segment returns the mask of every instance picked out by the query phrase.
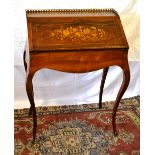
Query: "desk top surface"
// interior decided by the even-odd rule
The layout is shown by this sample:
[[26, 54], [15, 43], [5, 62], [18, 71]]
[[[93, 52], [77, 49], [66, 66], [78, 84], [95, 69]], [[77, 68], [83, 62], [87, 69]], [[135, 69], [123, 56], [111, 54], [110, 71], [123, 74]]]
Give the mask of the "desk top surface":
[[71, 10], [26, 10], [27, 23], [28, 27], [28, 35], [29, 47], [30, 51], [37, 50], [72, 50], [95, 49], [129, 49], [128, 45], [122, 25], [118, 13], [113, 9], [73, 9]]

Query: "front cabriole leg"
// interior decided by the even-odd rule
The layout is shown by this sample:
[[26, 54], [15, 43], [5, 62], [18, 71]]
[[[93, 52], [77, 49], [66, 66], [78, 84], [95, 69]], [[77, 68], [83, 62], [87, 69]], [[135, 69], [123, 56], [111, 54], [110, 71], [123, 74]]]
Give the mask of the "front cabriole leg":
[[130, 72], [129, 68], [128, 61], [126, 60], [124, 65], [119, 67], [123, 68], [122, 69], [123, 73], [123, 80], [117, 96], [113, 109], [112, 120], [112, 124], [114, 136], [117, 136], [116, 127], [116, 114], [119, 103], [129, 84], [130, 78]]
[[27, 74], [26, 85], [26, 90], [30, 104], [31, 104], [30, 110], [32, 114], [33, 118], [33, 145], [35, 142], [36, 135], [37, 125], [37, 121], [36, 112], [34, 99], [33, 90], [33, 85], [32, 80], [35, 73], [36, 72], [31, 72]]

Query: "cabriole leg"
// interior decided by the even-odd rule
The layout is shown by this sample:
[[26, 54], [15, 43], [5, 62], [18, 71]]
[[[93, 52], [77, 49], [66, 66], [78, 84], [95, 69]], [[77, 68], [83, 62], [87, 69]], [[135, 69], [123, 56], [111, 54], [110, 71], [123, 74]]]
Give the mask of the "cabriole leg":
[[[24, 67], [27, 74], [27, 68], [26, 55], [26, 50], [25, 49], [23, 55], [23, 59]], [[30, 105], [29, 115], [33, 114], [32, 113], [32, 107]], [[33, 87], [32, 90], [32, 94], [34, 97], [33, 92]]]
[[33, 86], [32, 81], [34, 74], [35, 73], [30, 73], [27, 75], [26, 84], [26, 91], [28, 96], [29, 102], [30, 100], [31, 108], [30, 109], [33, 116], [33, 143], [35, 143], [36, 133], [37, 125], [37, 121], [36, 112], [34, 99], [33, 94]]
[[116, 127], [116, 114], [118, 106], [120, 101], [128, 86], [130, 79], [130, 72], [128, 62], [127, 62], [125, 67], [122, 67], [123, 73], [123, 79], [122, 84], [119, 91], [113, 108], [112, 120], [112, 124], [114, 136], [117, 136]]
[[109, 67], [105, 67], [107, 68], [103, 69], [103, 71], [101, 83], [100, 87], [99, 100], [99, 108], [102, 108], [102, 96], [105, 82], [108, 71]]
[[23, 60], [25, 71], [27, 71], [27, 67], [26, 58], [26, 50], [24, 50], [23, 56]]

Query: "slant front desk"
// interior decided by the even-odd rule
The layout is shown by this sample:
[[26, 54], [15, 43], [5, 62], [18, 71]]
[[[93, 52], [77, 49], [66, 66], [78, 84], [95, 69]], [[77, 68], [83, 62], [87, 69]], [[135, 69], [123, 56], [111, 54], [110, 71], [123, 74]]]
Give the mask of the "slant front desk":
[[113, 108], [112, 121], [113, 131], [115, 136], [117, 135], [115, 122], [116, 116], [117, 108], [122, 97], [128, 86], [130, 78], [130, 73], [128, 63], [128, 51], [129, 47], [127, 42], [120, 18], [117, 12], [113, 9], [83, 9], [81, 10], [26, 10], [27, 23], [28, 35], [27, 47], [24, 53], [24, 61], [25, 69], [27, 74], [26, 83], [26, 89], [29, 101], [31, 105], [30, 110], [30, 115], [33, 114], [33, 140], [35, 140], [36, 135], [37, 123], [37, 119], [34, 99], [33, 86], [32, 80], [35, 73], [39, 70], [43, 68], [47, 68], [70, 73], [81, 73], [95, 71], [103, 68], [103, 74], [100, 88], [99, 101], [99, 109], [102, 105], [102, 95], [105, 81], [109, 66], [117, 65], [122, 68], [123, 74], [123, 81], [121, 87], [119, 91]]

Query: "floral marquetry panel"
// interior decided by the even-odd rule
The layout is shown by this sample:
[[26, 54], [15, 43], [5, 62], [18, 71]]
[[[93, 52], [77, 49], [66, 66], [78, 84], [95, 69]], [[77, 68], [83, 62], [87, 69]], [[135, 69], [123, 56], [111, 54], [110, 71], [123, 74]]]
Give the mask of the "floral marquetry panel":
[[61, 24], [36, 24], [32, 25], [32, 29], [34, 37], [33, 42], [34, 48], [44, 48], [46, 44], [46, 48], [49, 47], [52, 49], [55, 48], [66, 48], [71, 46], [72, 47], [76, 47], [81, 46], [79, 47], [85, 48], [89, 47], [94, 48], [98, 45], [102, 47], [113, 47], [113, 46], [117, 47], [121, 45], [122, 45], [122, 36], [120, 36], [120, 33], [115, 24], [111, 22], [112, 23], [101, 23], [97, 24], [93, 23], [88, 24], [78, 24], [74, 23]]
[[121, 26], [119, 15], [111, 10], [104, 10], [88, 11], [82, 12], [84, 11], [77, 11], [73, 13], [67, 13], [67, 11], [59, 12], [45, 11], [39, 12], [35, 11], [27, 12], [28, 30], [28, 34], [30, 50], [67, 50], [78, 49], [76, 50], [83, 49], [101, 49], [128, 48], [127, 40]]
[[114, 37], [113, 33], [108, 32], [103, 28], [98, 27], [96, 26], [83, 25], [79, 26], [58, 26], [60, 27], [53, 30], [50, 30], [49, 36], [51, 40], [68, 40], [73, 42], [78, 41], [82, 41], [80, 40], [87, 41], [101, 41], [99, 40], [107, 41], [113, 38]]

